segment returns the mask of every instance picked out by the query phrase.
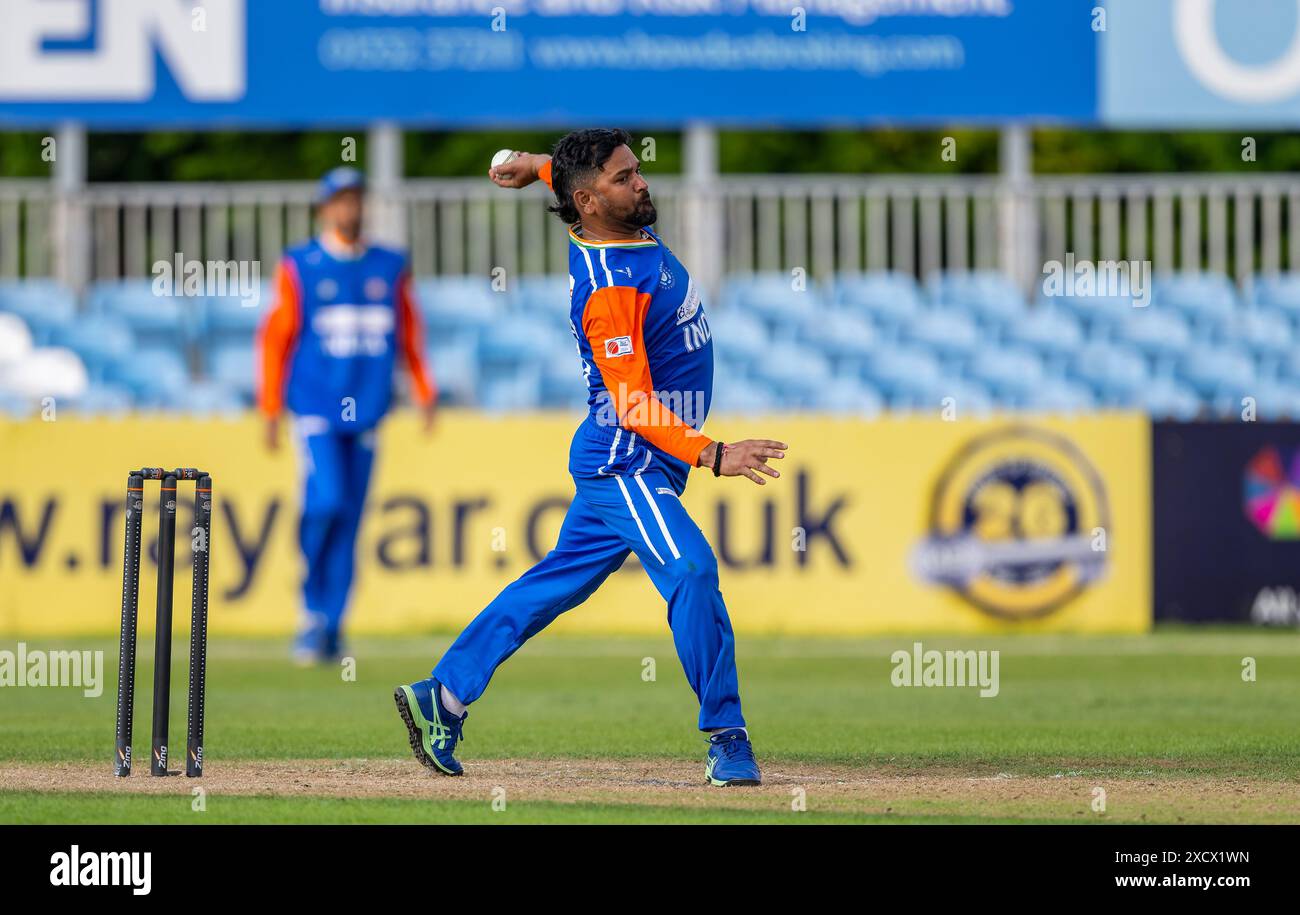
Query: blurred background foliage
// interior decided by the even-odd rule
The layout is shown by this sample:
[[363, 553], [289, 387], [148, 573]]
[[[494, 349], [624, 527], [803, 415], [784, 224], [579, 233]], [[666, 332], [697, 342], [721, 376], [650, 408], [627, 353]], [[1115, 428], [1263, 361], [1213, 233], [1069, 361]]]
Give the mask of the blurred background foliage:
[[[208, 132], [94, 133], [89, 140], [89, 169], [91, 181], [201, 181], [290, 180], [316, 176], [339, 163], [345, 136], [354, 138], [359, 162], [365, 163], [366, 132]], [[790, 132], [766, 131], [725, 131], [720, 133], [720, 164], [725, 173], [927, 173], [988, 174], [998, 168], [998, 134], [992, 129], [955, 129], [924, 131], [887, 129]], [[1256, 162], [1243, 161], [1242, 133], [1214, 132], [1186, 133], [1089, 131], [1060, 128], [1041, 128], [1034, 130], [1034, 171], [1045, 174], [1170, 172], [1287, 172], [1300, 170], [1300, 136], [1284, 133], [1255, 133]], [[409, 132], [405, 135], [406, 174], [420, 177], [484, 175], [491, 153], [503, 146], [543, 152], [556, 140], [557, 131]], [[46, 177], [51, 165], [42, 159], [43, 132], [0, 133], [0, 177]], [[669, 174], [681, 172], [683, 139], [680, 131], [639, 131], [637, 153], [644, 153], [643, 139], [652, 137], [654, 158], [645, 171]], [[944, 161], [940, 154], [945, 136], [956, 140], [956, 162]]]

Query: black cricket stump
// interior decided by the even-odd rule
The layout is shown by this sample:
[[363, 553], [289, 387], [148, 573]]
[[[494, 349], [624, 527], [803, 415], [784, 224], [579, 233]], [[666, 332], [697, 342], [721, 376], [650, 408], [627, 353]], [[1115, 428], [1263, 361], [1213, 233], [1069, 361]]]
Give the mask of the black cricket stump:
[[129, 473], [127, 489], [116, 736], [115, 774], [123, 777], [131, 775], [133, 715], [144, 481], [160, 480], [152, 746], [150, 773], [155, 776], [168, 776], [168, 758], [177, 494], [177, 480], [195, 481], [194, 525], [192, 531], [193, 573], [186, 745], [186, 776], [202, 776], [205, 697], [212, 490], [211, 476], [196, 468], [181, 468], [171, 471], [148, 467]]

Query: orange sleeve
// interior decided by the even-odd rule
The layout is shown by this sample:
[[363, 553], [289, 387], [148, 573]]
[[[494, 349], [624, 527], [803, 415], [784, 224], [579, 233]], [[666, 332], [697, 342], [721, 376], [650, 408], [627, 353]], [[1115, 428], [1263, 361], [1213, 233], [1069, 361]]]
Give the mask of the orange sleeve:
[[623, 427], [641, 435], [655, 446], [694, 467], [697, 463], [699, 453], [713, 441], [682, 420], [655, 396], [643, 338], [643, 325], [651, 298], [634, 287], [611, 286], [598, 289], [592, 293], [584, 309], [583, 330], [592, 348], [593, 356]]
[[538, 177], [545, 182], [547, 186], [553, 190], [552, 179], [552, 163], [550, 158], [538, 169]]
[[412, 378], [412, 388], [415, 401], [421, 406], [428, 406], [436, 402], [437, 389], [426, 363], [424, 352], [425, 338], [422, 320], [415, 303], [410, 273], [404, 273], [399, 280], [397, 296], [399, 344]]
[[287, 364], [301, 329], [301, 304], [297, 271], [292, 261], [286, 258], [279, 264], [273, 283], [273, 303], [258, 331], [256, 364], [258, 369], [258, 407], [268, 417], [278, 416], [283, 408]]

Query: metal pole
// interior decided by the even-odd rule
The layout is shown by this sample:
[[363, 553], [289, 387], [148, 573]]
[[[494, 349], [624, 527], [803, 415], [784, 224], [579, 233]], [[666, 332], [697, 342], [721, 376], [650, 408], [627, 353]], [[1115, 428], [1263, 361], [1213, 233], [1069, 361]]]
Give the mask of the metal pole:
[[403, 131], [397, 124], [390, 122], [377, 122], [369, 127], [367, 145], [367, 163], [373, 213], [370, 222], [370, 232], [376, 239], [398, 245], [406, 245], [406, 223], [405, 204], [400, 190], [404, 172]]
[[1010, 277], [1023, 289], [1027, 289], [1041, 265], [1038, 264], [1037, 231], [1032, 192], [1032, 132], [1027, 126], [1018, 124], [1004, 128], [1000, 135], [1000, 167], [1003, 184], [1001, 195], [999, 245], [999, 264], [1002, 271]]
[[[683, 237], [680, 241], [685, 249], [684, 260], [695, 284], [715, 303], [723, 275], [721, 230], [717, 131], [712, 125], [701, 123], [687, 124], [684, 135], [684, 163], [682, 212], [683, 216]], [[667, 239], [671, 247], [675, 240]]]
[[83, 124], [69, 122], [61, 125], [55, 134], [55, 155], [53, 177], [56, 203], [52, 242], [55, 246], [56, 279], [80, 295], [90, 278], [90, 246], [89, 213], [85, 198], [87, 174], [87, 134]]

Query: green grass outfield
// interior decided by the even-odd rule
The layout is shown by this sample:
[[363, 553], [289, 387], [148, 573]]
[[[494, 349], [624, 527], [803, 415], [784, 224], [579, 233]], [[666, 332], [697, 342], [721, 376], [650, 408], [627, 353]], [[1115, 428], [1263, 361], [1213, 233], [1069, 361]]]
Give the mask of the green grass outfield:
[[[335, 667], [302, 670], [291, 666], [283, 641], [217, 639], [210, 650], [204, 810], [193, 811], [191, 779], [163, 779], [166, 791], [147, 784], [151, 689], [151, 641], [141, 639], [135, 722], [136, 773], [129, 787], [111, 778], [117, 642], [24, 640], [30, 649], [88, 649], [104, 651], [103, 694], [88, 699], [76, 688], [0, 687], [0, 822], [268, 822], [516, 822], [1297, 822], [1300, 815], [1277, 799], [1300, 794], [1300, 639], [1296, 633], [1238, 629], [1165, 629], [1146, 637], [920, 638], [926, 648], [1000, 650], [1000, 694], [982, 699], [973, 688], [898, 688], [891, 685], [891, 652], [910, 648], [913, 638], [819, 640], [740, 637], [738, 658], [747, 719], [769, 786], [757, 792], [703, 788], [704, 743], [694, 729], [697, 708], [668, 640], [539, 636], [506, 664], [470, 715], [461, 757], [472, 778], [441, 780], [416, 767], [392, 704], [392, 687], [424, 676], [449, 637], [357, 640], [355, 682]], [[187, 638], [178, 634], [173, 671], [171, 742], [174, 768], [183, 758]], [[310, 761], [323, 773], [340, 764], [358, 776], [358, 792], [313, 787], [313, 777], [293, 775], [298, 761]], [[493, 810], [491, 793], [496, 781], [508, 786], [506, 810]], [[1113, 798], [1102, 813], [1089, 804], [1096, 786]], [[1256, 659], [1257, 681], [1242, 682], [1242, 660]], [[221, 777], [233, 772], [248, 779], [225, 793]], [[806, 785], [806, 811], [791, 810], [800, 785]], [[646, 658], [654, 658], [656, 679], [642, 679]], [[36, 787], [30, 780], [44, 770], [53, 777]], [[394, 782], [393, 796], [382, 796], [386, 778]]]

